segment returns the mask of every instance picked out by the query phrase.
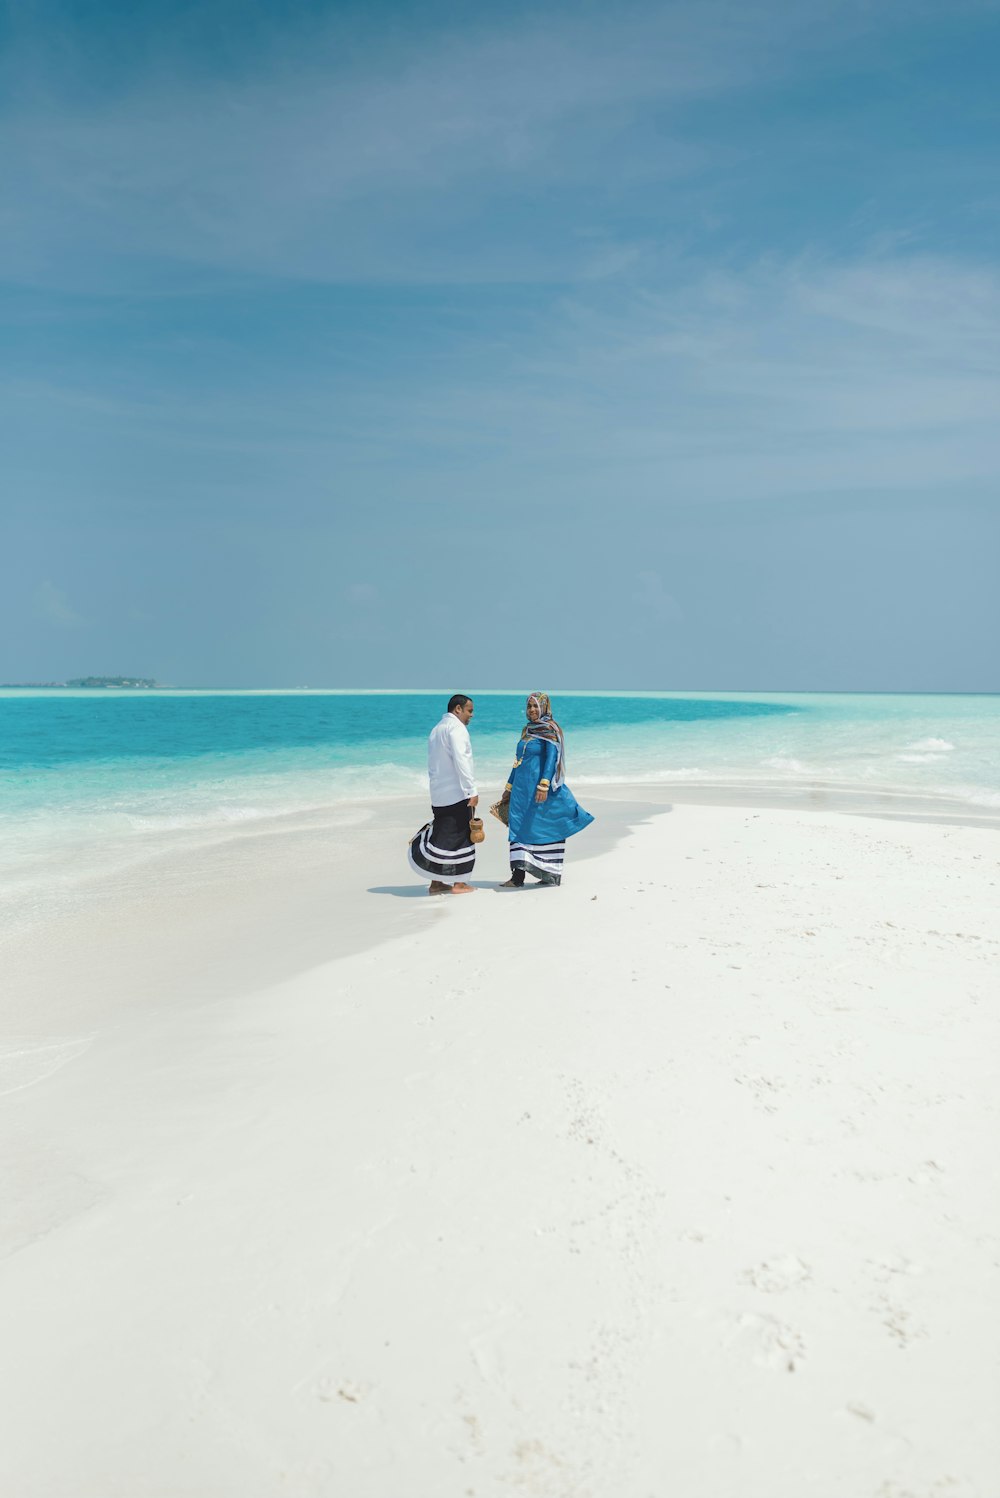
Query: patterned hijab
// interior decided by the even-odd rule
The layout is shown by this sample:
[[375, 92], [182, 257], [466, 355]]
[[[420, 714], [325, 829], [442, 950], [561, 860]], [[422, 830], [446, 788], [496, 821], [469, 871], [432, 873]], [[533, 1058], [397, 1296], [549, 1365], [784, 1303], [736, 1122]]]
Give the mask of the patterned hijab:
[[556, 744], [558, 749], [558, 757], [556, 769], [552, 778], [552, 790], [556, 789], [565, 781], [565, 745], [563, 731], [551, 714], [551, 704], [548, 694], [541, 692], [530, 694], [526, 703], [526, 712], [533, 704], [539, 708], [539, 719], [533, 723], [530, 718], [522, 731], [521, 739], [526, 740], [537, 737], [545, 739]]

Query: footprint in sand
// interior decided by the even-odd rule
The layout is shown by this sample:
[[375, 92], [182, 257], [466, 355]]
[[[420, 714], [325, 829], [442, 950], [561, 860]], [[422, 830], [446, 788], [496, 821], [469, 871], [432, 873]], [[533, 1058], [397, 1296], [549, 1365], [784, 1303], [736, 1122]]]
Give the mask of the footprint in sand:
[[923, 1266], [901, 1254], [889, 1253], [879, 1258], [866, 1260], [866, 1267], [874, 1279], [884, 1284], [891, 1283], [894, 1277], [915, 1277], [923, 1274]]
[[773, 1317], [754, 1313], [745, 1313], [735, 1319], [729, 1339], [729, 1345], [738, 1354], [758, 1367], [777, 1371], [794, 1372], [805, 1357], [805, 1343], [797, 1331]]
[[812, 1274], [810, 1266], [792, 1254], [765, 1261], [746, 1270], [741, 1277], [742, 1282], [767, 1293], [780, 1293], [804, 1284], [811, 1280]]

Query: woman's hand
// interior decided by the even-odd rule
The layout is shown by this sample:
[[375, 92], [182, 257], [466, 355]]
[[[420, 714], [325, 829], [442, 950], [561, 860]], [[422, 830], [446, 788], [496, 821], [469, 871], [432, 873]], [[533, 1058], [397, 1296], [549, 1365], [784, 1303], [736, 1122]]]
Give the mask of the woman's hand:
[[540, 804], [546, 801], [548, 794], [548, 789], [544, 787], [539, 786], [536, 791], [535, 796], [535, 801]]
[[501, 805], [510, 802], [511, 793], [509, 790], [505, 790], [502, 794], [500, 799]]

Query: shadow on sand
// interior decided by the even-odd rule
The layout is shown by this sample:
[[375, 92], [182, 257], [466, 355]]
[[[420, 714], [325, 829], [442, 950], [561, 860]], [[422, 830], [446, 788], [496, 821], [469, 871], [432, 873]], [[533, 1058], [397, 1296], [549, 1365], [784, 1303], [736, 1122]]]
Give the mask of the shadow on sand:
[[[401, 898], [428, 898], [428, 890], [426, 885], [418, 884], [368, 887], [367, 893], [374, 895]], [[474, 881], [467, 881], [472, 883], [474, 889], [481, 891], [495, 889], [497, 884], [493, 881]], [[462, 896], [434, 896], [433, 898], [443, 900], [464, 898]]]
[[[427, 887], [420, 885], [410, 885], [408, 886], [376, 886], [367, 888], [367, 894], [400, 898], [428, 897]], [[476, 891], [514, 893], [514, 891], [502, 890], [498, 881], [470, 881]], [[542, 889], [550, 887], [530, 879], [519, 892], [523, 893], [531, 889]], [[432, 897], [437, 900], [450, 900], [464, 898], [460, 896], [442, 896]]]

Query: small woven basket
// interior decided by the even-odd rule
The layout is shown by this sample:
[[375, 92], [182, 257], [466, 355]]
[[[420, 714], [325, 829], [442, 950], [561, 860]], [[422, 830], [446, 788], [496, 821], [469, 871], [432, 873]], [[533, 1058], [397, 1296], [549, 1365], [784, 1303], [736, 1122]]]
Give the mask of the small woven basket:
[[499, 820], [504, 826], [509, 826], [509, 802], [501, 800], [491, 805], [489, 809], [491, 814]]

